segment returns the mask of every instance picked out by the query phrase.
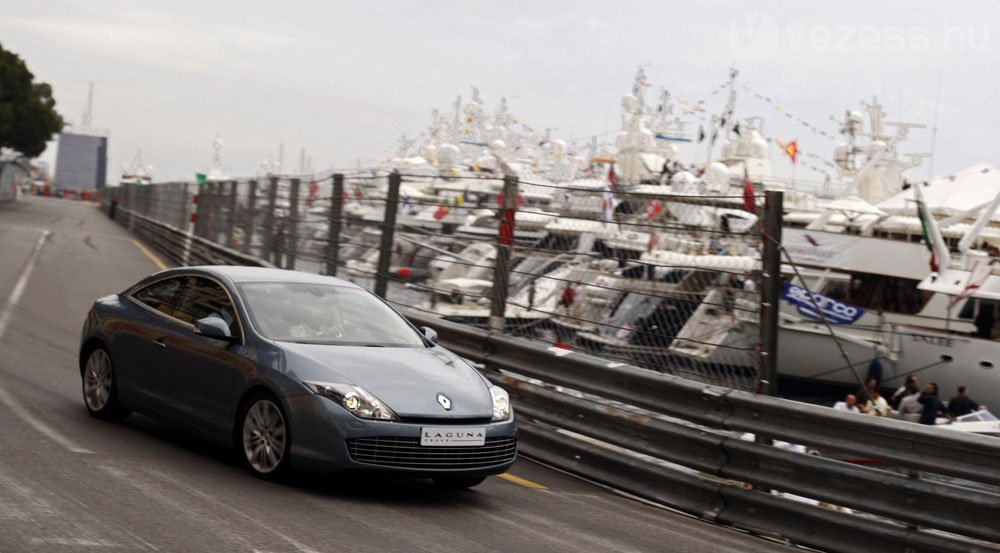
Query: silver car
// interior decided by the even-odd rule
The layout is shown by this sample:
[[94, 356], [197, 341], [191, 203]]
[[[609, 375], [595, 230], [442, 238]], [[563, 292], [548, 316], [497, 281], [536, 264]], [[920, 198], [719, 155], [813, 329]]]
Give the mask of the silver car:
[[507, 393], [489, 382], [465, 360], [437, 344], [433, 329], [417, 329], [378, 297], [353, 284], [332, 277], [266, 268], [209, 266], [172, 269], [152, 275], [123, 292], [96, 300], [85, 320], [79, 359], [85, 404], [91, 416], [118, 421], [135, 411], [179, 424], [208, 439], [233, 447], [255, 475], [275, 478], [292, 468], [323, 473], [346, 469], [367, 469], [435, 480], [441, 487], [466, 488], [482, 482], [488, 475], [505, 472], [517, 456], [517, 431]]

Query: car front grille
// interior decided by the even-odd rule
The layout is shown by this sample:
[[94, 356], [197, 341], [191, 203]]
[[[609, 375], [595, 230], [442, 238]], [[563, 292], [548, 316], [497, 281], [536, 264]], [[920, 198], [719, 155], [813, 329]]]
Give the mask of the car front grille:
[[347, 439], [347, 444], [350, 455], [353, 461], [389, 467], [439, 469], [467, 469], [487, 467], [512, 462], [516, 455], [517, 441], [515, 437], [487, 437], [484, 446], [443, 447], [428, 447], [420, 445], [420, 439], [415, 437], [367, 437]]

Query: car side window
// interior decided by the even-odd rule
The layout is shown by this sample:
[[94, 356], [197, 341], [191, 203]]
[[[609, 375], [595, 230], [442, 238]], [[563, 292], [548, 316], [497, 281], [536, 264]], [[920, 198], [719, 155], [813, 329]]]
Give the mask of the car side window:
[[170, 279], [162, 280], [149, 285], [132, 294], [132, 297], [143, 304], [168, 316], [173, 316], [176, 308], [177, 294], [181, 287], [181, 278], [172, 278]]
[[216, 317], [222, 319], [229, 325], [230, 331], [235, 337], [239, 332], [236, 323], [235, 311], [227, 293], [220, 285], [209, 279], [201, 277], [185, 277], [183, 290], [181, 292], [177, 308], [172, 316], [193, 325], [200, 319], [208, 317]]

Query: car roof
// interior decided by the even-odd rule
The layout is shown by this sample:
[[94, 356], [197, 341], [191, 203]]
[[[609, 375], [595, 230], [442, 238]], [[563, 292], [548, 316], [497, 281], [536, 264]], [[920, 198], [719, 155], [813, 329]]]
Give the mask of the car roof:
[[199, 271], [228, 280], [236, 284], [255, 282], [287, 282], [313, 284], [320, 284], [361, 288], [355, 284], [345, 280], [334, 277], [305, 272], [272, 268], [247, 266], [234, 266], [214, 265], [208, 266], [182, 267], [170, 270], [172, 272]]

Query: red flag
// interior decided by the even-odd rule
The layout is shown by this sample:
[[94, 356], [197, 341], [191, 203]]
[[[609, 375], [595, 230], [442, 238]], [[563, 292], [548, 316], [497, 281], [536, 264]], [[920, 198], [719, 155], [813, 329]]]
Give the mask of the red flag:
[[306, 199], [306, 203], [307, 207], [311, 207], [313, 203], [318, 197], [319, 190], [319, 186], [317, 182], [313, 181], [310, 184], [309, 194]]
[[650, 205], [647, 209], [647, 216], [651, 219], [655, 217], [662, 212], [663, 205], [660, 199], [655, 199], [651, 201]]
[[787, 143], [784, 149], [784, 153], [790, 157], [792, 164], [796, 164], [797, 160], [798, 149], [797, 145], [797, 141], [794, 140], [788, 143]]
[[614, 170], [614, 164], [612, 163], [609, 168], [608, 177], [609, 182], [613, 186], [617, 186], [616, 178], [616, 174]]
[[748, 175], [747, 169], [744, 166], [744, 178], [743, 182], [744, 186], [743, 193], [743, 204], [744, 210], [753, 213], [756, 211], [756, 202], [754, 189]]
[[449, 211], [448, 207], [442, 204], [438, 208], [433, 215], [434, 219], [440, 221], [447, 215]]

